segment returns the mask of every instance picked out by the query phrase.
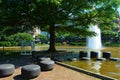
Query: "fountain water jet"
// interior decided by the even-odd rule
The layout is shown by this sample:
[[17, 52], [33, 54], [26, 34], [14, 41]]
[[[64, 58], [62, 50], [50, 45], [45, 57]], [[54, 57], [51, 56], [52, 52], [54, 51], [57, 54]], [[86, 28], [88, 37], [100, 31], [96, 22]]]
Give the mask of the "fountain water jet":
[[101, 49], [102, 48], [101, 39], [101, 32], [97, 25], [93, 25], [95, 26], [92, 26], [89, 28], [91, 32], [92, 31], [96, 33], [96, 36], [90, 37], [87, 38], [87, 48], [92, 49]]
[[101, 32], [99, 28], [98, 29], [98, 25], [92, 25], [94, 26], [90, 26], [89, 30], [95, 32], [96, 34], [96, 35], [92, 37], [88, 37], [87, 40], [87, 45], [88, 57], [90, 57], [90, 51], [92, 51], [93, 50], [98, 52], [98, 58], [101, 57], [101, 52], [100, 51], [102, 47], [101, 38]]

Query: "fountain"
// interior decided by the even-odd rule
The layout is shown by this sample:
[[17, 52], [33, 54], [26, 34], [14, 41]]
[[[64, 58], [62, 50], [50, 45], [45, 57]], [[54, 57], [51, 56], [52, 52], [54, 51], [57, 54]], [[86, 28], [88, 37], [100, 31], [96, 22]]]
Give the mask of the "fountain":
[[91, 32], [92, 31], [96, 33], [96, 36], [90, 37], [87, 38], [87, 48], [92, 49], [101, 49], [102, 48], [101, 41], [101, 32], [97, 25], [93, 25], [95, 26], [92, 26], [89, 28]]
[[101, 32], [99, 28], [98, 29], [98, 25], [93, 25], [89, 27], [89, 30], [95, 32], [97, 34], [95, 36], [89, 37], [87, 39], [87, 48], [88, 56], [86, 57], [90, 57], [91, 56], [90, 53], [91, 51], [95, 51], [98, 52], [98, 58], [102, 57], [101, 56], [101, 52], [100, 51], [102, 47], [101, 40]]

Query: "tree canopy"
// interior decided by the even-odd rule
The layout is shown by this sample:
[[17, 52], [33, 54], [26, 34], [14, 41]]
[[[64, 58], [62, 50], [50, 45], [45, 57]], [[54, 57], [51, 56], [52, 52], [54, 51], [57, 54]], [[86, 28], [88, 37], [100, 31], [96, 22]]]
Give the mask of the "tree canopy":
[[8, 26], [13, 28], [21, 29], [25, 29], [25, 30], [33, 27], [34, 26], [38, 26], [42, 29], [40, 30], [45, 30], [49, 32], [50, 34], [50, 46], [49, 51], [55, 51], [55, 46], [54, 42], [55, 32], [64, 33], [69, 33], [73, 35], [85, 36], [89, 36], [92, 35], [92, 31], [91, 33], [88, 29], [91, 24], [98, 24], [101, 29], [104, 30], [111, 30], [114, 26], [115, 28], [115, 22], [114, 24], [113, 20], [116, 20], [116, 16], [118, 15], [117, 8], [119, 7], [120, 1], [118, 0], [0, 0], [0, 23], [0, 27], [4, 26]]

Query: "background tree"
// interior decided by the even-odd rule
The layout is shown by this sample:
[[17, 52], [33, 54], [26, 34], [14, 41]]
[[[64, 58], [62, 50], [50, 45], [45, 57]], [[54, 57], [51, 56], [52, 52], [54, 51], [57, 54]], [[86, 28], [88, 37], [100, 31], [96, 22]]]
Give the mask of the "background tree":
[[39, 39], [41, 43], [41, 44], [46, 43], [50, 42], [49, 41], [49, 39], [46, 35], [42, 34], [39, 34], [37, 37], [37, 39]]
[[0, 11], [1, 17], [0, 15], [1, 20], [0, 21], [0, 25], [5, 26], [16, 27], [21, 27], [25, 29], [25, 30], [33, 27], [34, 26], [40, 26], [41, 30], [45, 30], [49, 32], [50, 34], [50, 46], [48, 51], [53, 52], [55, 52], [55, 39], [54, 41], [55, 35], [55, 31], [58, 32], [74, 34], [80, 36], [90, 36], [94, 34], [88, 30], [89, 26], [92, 24], [98, 24], [101, 29], [104, 30], [110, 30], [115, 26], [113, 22], [111, 21], [116, 19], [116, 15], [118, 14], [117, 9], [120, 3], [120, 1], [118, 0], [77, 0], [1, 0], [0, 7]]

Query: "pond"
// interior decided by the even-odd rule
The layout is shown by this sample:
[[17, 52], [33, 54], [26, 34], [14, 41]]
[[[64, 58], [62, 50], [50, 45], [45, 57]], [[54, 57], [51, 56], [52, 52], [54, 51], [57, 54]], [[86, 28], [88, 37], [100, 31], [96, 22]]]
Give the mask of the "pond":
[[[72, 61], [68, 61], [64, 62], [64, 63], [74, 66], [81, 68], [86, 70], [91, 71], [95, 73], [96, 73], [108, 76], [113, 78], [120, 79], [120, 61], [112, 61], [110, 60], [98, 61], [94, 59], [90, 59], [92, 60], [84, 60]], [[120, 58], [120, 48], [118, 47], [106, 47], [102, 49], [101, 52], [104, 51], [113, 53], [112, 54], [111, 53], [112, 57], [116, 58]], [[72, 50], [77, 52], [82, 51], [87, 49], [83, 47], [74, 47], [72, 48], [66, 48], [66, 50], [71, 51]]]

